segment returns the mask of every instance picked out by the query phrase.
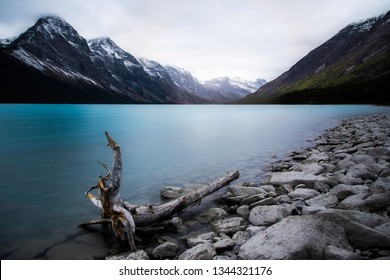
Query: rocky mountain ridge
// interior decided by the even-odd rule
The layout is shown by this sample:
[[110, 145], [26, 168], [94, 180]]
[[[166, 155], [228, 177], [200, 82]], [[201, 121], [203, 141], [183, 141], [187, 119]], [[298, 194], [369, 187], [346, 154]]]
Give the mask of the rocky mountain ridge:
[[327, 41], [307, 54], [287, 71], [274, 80], [268, 83], [253, 94], [249, 95], [240, 102], [245, 103], [388, 103], [390, 99], [386, 93], [390, 87], [390, 11], [385, 14], [348, 25]]
[[[180, 71], [173, 67], [163, 67], [156, 62], [153, 70], [150, 64], [146, 65], [144, 60], [136, 58], [116, 45], [110, 38], [99, 38], [88, 41], [81, 37], [73, 27], [61, 18], [49, 16], [38, 20], [35, 25], [15, 39], [11, 40], [0, 40], [0, 56], [3, 62], [3, 66], [0, 74], [4, 92], [0, 97], [0, 102], [53, 103], [174, 103], [217, 103], [228, 102], [241, 97], [233, 94], [216, 92], [197, 84], [197, 80], [187, 71]], [[177, 82], [188, 78], [192, 77], [194, 83], [190, 86], [185, 86]], [[17, 79], [22, 83], [14, 83]]]

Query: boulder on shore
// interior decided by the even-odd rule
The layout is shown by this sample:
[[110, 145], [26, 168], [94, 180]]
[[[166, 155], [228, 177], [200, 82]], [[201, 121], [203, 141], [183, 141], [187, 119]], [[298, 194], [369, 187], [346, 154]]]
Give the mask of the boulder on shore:
[[329, 244], [349, 251], [353, 251], [349, 244], [343, 227], [323, 217], [315, 215], [306, 215], [304, 216], [290, 216], [251, 237], [246, 243], [241, 246], [238, 256], [241, 259], [257, 260], [258, 259], [280, 260], [295, 259], [324, 259], [324, 251]]
[[275, 172], [271, 174], [265, 182], [267, 184], [273, 185], [276, 186], [281, 186], [285, 184], [288, 184], [293, 186], [294, 187], [300, 184], [304, 184], [312, 188], [314, 187], [315, 182], [321, 182], [325, 181], [326, 178], [322, 176], [318, 175], [309, 174], [304, 172], [296, 171], [290, 171], [288, 172]]

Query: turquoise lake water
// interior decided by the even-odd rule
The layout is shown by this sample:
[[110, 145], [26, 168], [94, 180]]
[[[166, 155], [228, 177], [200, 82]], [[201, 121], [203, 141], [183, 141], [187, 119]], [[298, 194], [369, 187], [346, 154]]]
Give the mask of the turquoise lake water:
[[19, 259], [50, 258], [54, 259], [77, 258], [90, 254], [104, 256], [112, 244], [100, 230], [88, 230], [77, 227], [79, 223], [98, 218], [100, 212], [84, 197], [84, 192], [97, 183], [98, 176], [106, 173], [96, 160], [101, 160], [111, 165], [111, 151], [106, 145], [104, 130], [108, 131], [121, 147], [123, 155], [123, 178], [121, 194], [124, 199], [135, 204], [160, 203], [159, 189], [163, 186], [188, 186], [207, 183], [211, 179], [224, 175], [226, 171], [239, 169], [241, 176], [238, 182], [260, 180], [268, 164], [287, 156], [289, 152], [312, 145], [314, 139], [326, 129], [334, 126], [343, 118], [357, 115], [390, 112], [390, 107], [364, 106], [288, 106], [270, 105], [262, 106], [208, 105], [15, 105], [1, 104], [0, 109], [0, 216], [2, 220], [2, 229], [0, 233], [0, 259]]

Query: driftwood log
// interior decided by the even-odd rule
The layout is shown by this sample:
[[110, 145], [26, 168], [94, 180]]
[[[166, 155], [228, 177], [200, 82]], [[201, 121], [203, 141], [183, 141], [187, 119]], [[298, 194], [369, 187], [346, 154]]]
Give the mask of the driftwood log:
[[[84, 223], [81, 226], [97, 224], [111, 224], [114, 232], [117, 237], [124, 239], [127, 237], [131, 251], [136, 249], [133, 235], [137, 228], [148, 226], [161, 222], [168, 218], [174, 214], [194, 205], [200, 204], [202, 198], [216, 191], [222, 187], [239, 178], [239, 171], [228, 172], [222, 177], [210, 183], [176, 199], [158, 206], [153, 206], [149, 204], [146, 206], [134, 205], [127, 202], [122, 199], [119, 192], [121, 186], [122, 168], [122, 164], [121, 151], [120, 147], [106, 131], [105, 134], [109, 144], [113, 152], [113, 166], [111, 172], [105, 163], [99, 162], [107, 171], [107, 176], [99, 176], [98, 184], [85, 193], [95, 206], [101, 210], [101, 218], [99, 219]], [[90, 193], [94, 189], [98, 189], [99, 195], [98, 197]]]

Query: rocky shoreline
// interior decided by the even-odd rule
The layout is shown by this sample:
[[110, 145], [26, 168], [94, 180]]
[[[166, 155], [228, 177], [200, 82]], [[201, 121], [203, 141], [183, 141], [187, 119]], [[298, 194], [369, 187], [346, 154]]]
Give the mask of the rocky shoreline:
[[142, 248], [136, 252], [109, 256], [105, 259], [177, 259], [181, 260], [206, 259], [222, 260], [247, 259], [303, 259], [390, 259], [390, 114], [379, 114], [352, 118], [341, 122], [338, 126], [327, 131], [315, 141], [315, 146], [296, 152], [292, 152], [287, 159], [274, 163], [263, 182], [246, 182], [238, 186], [233, 184], [227, 188], [222, 200], [224, 204], [206, 210], [196, 217], [197, 223], [210, 225], [201, 231], [187, 233], [189, 224], [176, 216], [167, 222], [183, 235], [178, 238], [161, 238], [158, 246]]

